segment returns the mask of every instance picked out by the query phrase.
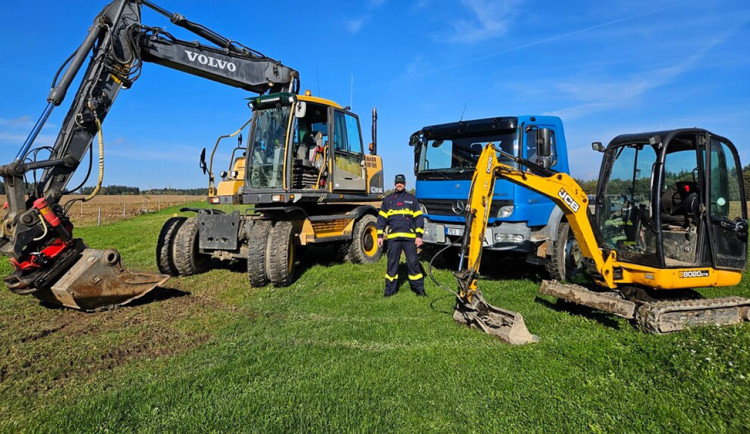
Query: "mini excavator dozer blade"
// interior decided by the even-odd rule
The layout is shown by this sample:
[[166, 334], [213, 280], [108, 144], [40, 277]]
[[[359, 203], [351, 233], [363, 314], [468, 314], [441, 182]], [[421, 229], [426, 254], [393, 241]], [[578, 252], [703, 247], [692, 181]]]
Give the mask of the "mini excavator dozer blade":
[[88, 248], [80, 240], [76, 240], [75, 247], [70, 248], [45, 274], [36, 274], [27, 281], [13, 274], [4, 280], [11, 291], [20, 294], [30, 294], [45, 302], [85, 311], [92, 311], [120, 306], [143, 296], [169, 279], [168, 275], [128, 271], [122, 266], [119, 251], [112, 249], [104, 250]]
[[471, 327], [477, 327], [486, 333], [497, 337], [504, 342], [516, 345], [539, 342], [538, 336], [531, 334], [526, 327], [522, 314], [496, 307], [486, 302], [481, 294], [477, 292], [471, 298], [471, 302], [466, 302], [460, 298], [456, 298], [456, 304], [453, 315], [455, 321]]

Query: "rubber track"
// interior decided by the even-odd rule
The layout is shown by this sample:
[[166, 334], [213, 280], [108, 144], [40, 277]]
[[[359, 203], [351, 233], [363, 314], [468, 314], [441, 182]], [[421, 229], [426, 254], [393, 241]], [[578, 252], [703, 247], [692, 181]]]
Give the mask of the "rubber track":
[[[658, 334], [663, 333], [661, 329], [661, 318], [663, 314], [682, 311], [696, 311], [707, 310], [737, 306], [750, 306], [750, 299], [734, 296], [721, 298], [668, 301], [648, 302], [639, 307], [636, 313], [636, 323], [639, 329], [647, 333]], [[714, 323], [709, 323], [705, 325], [710, 325]]]
[[158, 268], [161, 273], [173, 276], [180, 275], [174, 264], [174, 260], [173, 251], [175, 235], [181, 226], [187, 218], [185, 217], [172, 217], [166, 221], [161, 230], [157, 241], [156, 254]]

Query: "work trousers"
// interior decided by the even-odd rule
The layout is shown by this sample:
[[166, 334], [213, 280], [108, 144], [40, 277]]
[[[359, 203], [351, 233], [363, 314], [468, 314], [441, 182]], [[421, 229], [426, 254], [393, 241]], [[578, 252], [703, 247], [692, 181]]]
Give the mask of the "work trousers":
[[412, 291], [418, 294], [424, 293], [424, 278], [419, 264], [416, 246], [414, 239], [393, 239], [387, 241], [387, 271], [385, 277], [385, 295], [389, 296], [398, 291], [398, 268], [402, 249], [405, 253], [408, 270], [408, 278]]

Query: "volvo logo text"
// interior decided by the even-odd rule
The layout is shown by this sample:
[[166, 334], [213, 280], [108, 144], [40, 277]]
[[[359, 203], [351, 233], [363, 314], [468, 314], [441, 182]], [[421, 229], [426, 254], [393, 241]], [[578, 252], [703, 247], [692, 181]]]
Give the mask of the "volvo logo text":
[[230, 62], [225, 61], [187, 50], [184, 50], [188, 58], [191, 62], [195, 62], [197, 60], [198, 63], [212, 67], [224, 70], [225, 69], [231, 72], [236, 72], [236, 65]]
[[461, 215], [464, 213], [465, 209], [465, 203], [459, 200], [456, 201], [452, 203], [452, 211], [457, 215]]

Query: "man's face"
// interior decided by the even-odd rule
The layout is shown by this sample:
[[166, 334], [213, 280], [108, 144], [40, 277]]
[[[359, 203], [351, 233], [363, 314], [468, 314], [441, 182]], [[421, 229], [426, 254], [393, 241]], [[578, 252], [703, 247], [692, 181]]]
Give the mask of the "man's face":
[[404, 190], [406, 184], [398, 182], [400, 183], [395, 183], [395, 187], [396, 191], [400, 192]]

